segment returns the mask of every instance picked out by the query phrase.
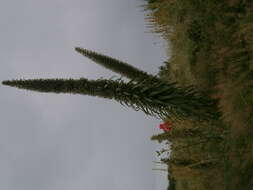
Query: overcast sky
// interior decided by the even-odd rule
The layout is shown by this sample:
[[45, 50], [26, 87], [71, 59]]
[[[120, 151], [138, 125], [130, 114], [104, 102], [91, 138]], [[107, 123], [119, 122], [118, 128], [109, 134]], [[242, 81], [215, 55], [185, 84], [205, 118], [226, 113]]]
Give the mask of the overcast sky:
[[[156, 165], [152, 162], [158, 159], [155, 152], [160, 146], [149, 139], [155, 133], [159, 133], [158, 124], [163, 122], [125, 107], [116, 102], [99, 98], [78, 95], [58, 94], [50, 94], [27, 91], [0, 85], [0, 120], [0, 190], [97, 190], [101, 189], [110, 190], [154, 190], [167, 189], [167, 173], [160, 171], [152, 171], [152, 168], [165, 168], [165, 166]], [[145, 14], [140, 6], [145, 1], [139, 0], [18, 0], [0, 0], [0, 24], [1, 28], [0, 43], [0, 80], [38, 78], [78, 78], [83, 77], [94, 79], [102, 77], [109, 78], [115, 74], [95, 64], [74, 51], [74, 47], [78, 46], [97, 51], [129, 63], [152, 74], [156, 74], [166, 57], [164, 41], [156, 35], [149, 32], [144, 19]]]

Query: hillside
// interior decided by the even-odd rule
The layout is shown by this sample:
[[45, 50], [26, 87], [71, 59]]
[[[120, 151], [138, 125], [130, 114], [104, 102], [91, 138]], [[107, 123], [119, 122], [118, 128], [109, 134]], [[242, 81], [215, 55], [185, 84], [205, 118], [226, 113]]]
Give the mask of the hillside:
[[[222, 113], [222, 119], [208, 122], [201, 122], [184, 121], [173, 124], [171, 131], [153, 136], [152, 139], [161, 142], [172, 142], [171, 153], [167, 158], [160, 159], [163, 163], [168, 165], [168, 170], [170, 185], [167, 189], [186, 190], [200, 190], [209, 189], [222, 190], [226, 189], [233, 190], [251, 190], [253, 185], [253, 140], [252, 136], [253, 132], [253, 23], [253, 1], [248, 0], [150, 0], [145, 7], [148, 11], [147, 20], [152, 25], [152, 31], [160, 34], [168, 43], [168, 53], [170, 57], [161, 68], [159, 76], [166, 81], [176, 81], [182, 86], [193, 85], [213, 99], [218, 100], [219, 109]], [[167, 150], [162, 150], [160, 155], [165, 155]]]

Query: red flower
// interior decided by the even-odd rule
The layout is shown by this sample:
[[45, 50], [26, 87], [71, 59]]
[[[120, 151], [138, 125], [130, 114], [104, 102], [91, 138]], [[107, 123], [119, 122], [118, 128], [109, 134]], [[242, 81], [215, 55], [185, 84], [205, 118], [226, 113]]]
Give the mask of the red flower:
[[167, 132], [171, 130], [172, 128], [171, 127], [171, 123], [167, 122], [160, 124], [160, 129], [164, 130], [164, 132]]

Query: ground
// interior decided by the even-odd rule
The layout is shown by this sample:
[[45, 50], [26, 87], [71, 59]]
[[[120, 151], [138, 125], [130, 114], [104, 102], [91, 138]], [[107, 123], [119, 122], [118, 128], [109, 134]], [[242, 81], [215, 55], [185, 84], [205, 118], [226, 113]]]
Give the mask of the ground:
[[222, 190], [227, 189], [231, 190], [236, 189], [251, 190], [253, 185], [253, 87], [253, 1], [249, 0], [155, 0], [149, 2], [146, 7], [149, 11], [146, 20], [152, 24], [154, 32], [160, 33], [168, 42], [168, 53], [170, 57], [161, 68], [159, 75], [165, 81], [176, 81], [180, 86], [194, 85], [197, 89], [213, 99], [218, 100], [218, 109], [223, 114], [219, 120], [206, 122], [183, 121], [174, 124], [173, 130], [159, 135], [154, 135], [151, 139], [163, 142], [171, 141], [172, 145], [170, 157], [160, 160], [168, 166], [170, 185], [167, 189], [186, 190], [194, 190], [211, 189]]

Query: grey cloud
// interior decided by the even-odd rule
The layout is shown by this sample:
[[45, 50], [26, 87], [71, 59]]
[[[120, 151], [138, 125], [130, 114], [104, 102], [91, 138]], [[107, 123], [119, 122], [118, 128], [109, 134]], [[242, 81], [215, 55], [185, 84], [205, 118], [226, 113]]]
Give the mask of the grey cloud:
[[[0, 189], [17, 190], [30, 190], [37, 189], [41, 190], [94, 189], [159, 189], [167, 185], [166, 174], [159, 177], [152, 170], [155, 158], [156, 143], [149, 140], [150, 135], [158, 132], [157, 126], [160, 121], [145, 115], [141, 112], [136, 112], [115, 102], [86, 96], [38, 93], [10, 88], [0, 85], [0, 117], [1, 121], [0, 128]], [[124, 1], [112, 0], [108, 1], [100, 0], [85, 0], [62, 1], [2, 0], [0, 4], [0, 21], [2, 29], [0, 39], [0, 59], [1, 63], [0, 80], [19, 78], [73, 78], [86, 77], [92, 79], [102, 77], [108, 78], [115, 74], [94, 64], [74, 51], [75, 45], [95, 50], [125, 61], [154, 74], [166, 57], [163, 47], [159, 46], [154, 46], [153, 42], [162, 43], [162, 40], [147, 32], [144, 21], [144, 14], [138, 6], [141, 1], [135, 0]]]

